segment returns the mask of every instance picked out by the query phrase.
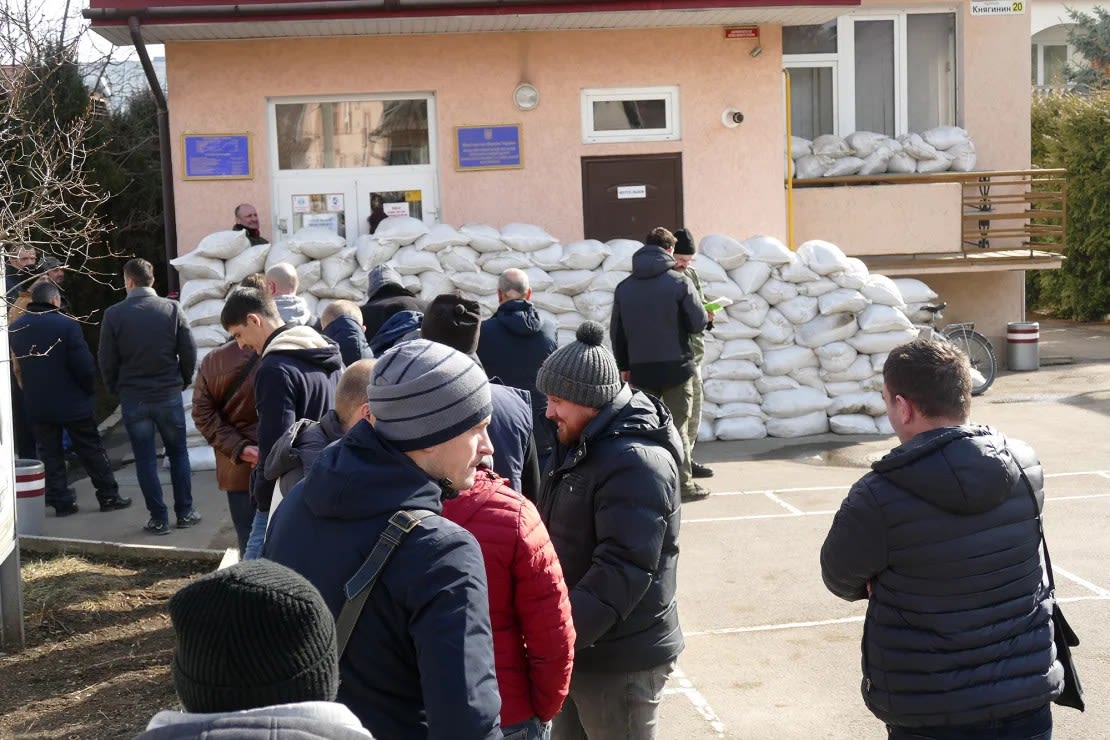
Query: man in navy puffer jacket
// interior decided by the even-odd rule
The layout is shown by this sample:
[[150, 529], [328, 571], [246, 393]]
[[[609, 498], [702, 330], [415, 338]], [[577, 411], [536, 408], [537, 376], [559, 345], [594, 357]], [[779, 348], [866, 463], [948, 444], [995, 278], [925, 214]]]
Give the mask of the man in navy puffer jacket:
[[1051, 737], [1050, 703], [1063, 689], [1063, 670], [1055, 658], [1051, 620], [1054, 605], [1041, 557], [1037, 516], [1043, 503], [1043, 472], [1033, 449], [988, 427], [969, 424], [971, 377], [966, 357], [953, 344], [918, 339], [891, 352], [884, 367], [884, 396], [890, 421], [902, 444], [872, 466], [872, 471], [854, 485], [836, 516], [821, 551], [822, 576], [829, 591], [847, 600], [869, 599], [863, 637], [863, 697], [869, 709], [888, 726], [889, 738], [1017, 738], [1035, 740]]

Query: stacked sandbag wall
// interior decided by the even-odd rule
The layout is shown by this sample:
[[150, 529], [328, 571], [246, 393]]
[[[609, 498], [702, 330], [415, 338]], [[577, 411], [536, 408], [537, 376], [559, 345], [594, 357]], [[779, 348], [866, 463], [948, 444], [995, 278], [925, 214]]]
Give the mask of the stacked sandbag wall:
[[948, 171], [967, 172], [975, 170], [976, 161], [975, 147], [967, 131], [956, 126], [940, 126], [921, 133], [910, 133], [894, 138], [878, 133], [863, 131], [853, 133], [843, 138], [833, 135], [821, 135], [811, 141], [800, 137], [791, 137], [790, 151], [794, 166], [794, 178], [801, 179], [857, 175], [898, 174], [928, 174]]

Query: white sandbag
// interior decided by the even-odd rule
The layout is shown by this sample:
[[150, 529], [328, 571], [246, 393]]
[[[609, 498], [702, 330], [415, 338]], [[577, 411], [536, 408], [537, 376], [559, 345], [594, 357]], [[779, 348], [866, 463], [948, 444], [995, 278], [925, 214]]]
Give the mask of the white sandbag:
[[598, 291], [587, 291], [573, 296], [573, 301], [577, 311], [588, 319], [607, 325], [611, 314], [614, 298], [612, 292]]
[[488, 295], [496, 292], [498, 280], [496, 276], [480, 271], [448, 273], [449, 278], [457, 289], [480, 295]]
[[797, 381], [787, 375], [765, 375], [755, 381], [756, 390], [761, 394], [766, 394], [777, 391], [793, 389], [801, 387]]
[[726, 314], [731, 318], [755, 328], [762, 328], [770, 309], [769, 304], [760, 295], [751, 295], [742, 298], [725, 309]]
[[895, 283], [889, 278], [884, 275], [876, 274], [870, 274], [861, 290], [863, 295], [875, 304], [890, 306], [901, 309], [906, 305], [900, 291]]
[[908, 174], [916, 172], [916, 160], [904, 151], [893, 153], [887, 162], [886, 171], [890, 173], [903, 174]]
[[858, 326], [853, 313], [835, 313], [819, 316], [804, 324], [797, 327], [795, 331], [795, 342], [804, 347], [814, 348], [830, 343], [847, 339], [857, 332]]
[[756, 364], [749, 360], [733, 359], [735, 360], [719, 360], [703, 368], [703, 379], [707, 381], [717, 379], [740, 381], [753, 381], [762, 376], [762, 372]]
[[765, 262], [758, 262], [753, 260], [747, 262], [740, 267], [729, 271], [729, 277], [744, 295], [756, 294], [770, 276], [773, 267]]
[[804, 138], [792, 135], [789, 143], [791, 158], [796, 160], [803, 156], [812, 154], [812, 141]]
[[798, 325], [804, 324], [817, 316], [818, 312], [818, 298], [801, 295], [778, 304], [774, 307], [793, 324]]
[[179, 301], [182, 308], [186, 310], [204, 300], [211, 299], [223, 299], [229, 290], [229, 285], [223, 280], [207, 279], [205, 280], [190, 280], [182, 283], [180, 292]]
[[302, 291], [298, 296], [304, 300], [308, 314], [315, 316], [319, 316], [319, 300], [317, 297], [306, 291]]
[[839, 287], [852, 290], [861, 290], [870, 275], [866, 265], [862, 260], [852, 257], [848, 257], [846, 261], [848, 264], [847, 270], [829, 276]]
[[818, 299], [819, 310], [822, 315], [845, 313], [858, 313], [868, 306], [868, 300], [857, 290], [851, 290], [839, 288], [828, 293], [821, 295]]
[[698, 429], [697, 441], [702, 442], [708, 442], [716, 440], [713, 422], [703, 417]]
[[468, 223], [459, 228], [460, 233], [469, 238], [469, 247], [480, 253], [504, 251], [510, 247], [501, 240], [501, 232], [494, 227], [487, 224], [475, 223]]
[[192, 280], [225, 280], [225, 266], [223, 260], [196, 255], [193, 251], [171, 260], [170, 264], [174, 266], [178, 273], [182, 283]]
[[838, 158], [849, 156], [852, 152], [852, 150], [845, 140], [838, 136], [831, 134], [824, 134], [815, 138], [812, 143], [812, 148], [814, 155]]
[[707, 366], [713, 363], [719, 358], [725, 343], [716, 339], [713, 334], [704, 335], [703, 354], [702, 366]]
[[401, 277], [402, 285], [411, 292], [417, 295], [422, 291], [422, 281], [418, 275], [405, 275]]
[[206, 324], [190, 328], [195, 343], [197, 347], [216, 347], [225, 343], [229, 337], [228, 333], [218, 324]]
[[564, 246], [561, 262], [564, 267], [569, 270], [595, 270], [610, 256], [609, 249], [605, 243], [594, 239], [587, 239], [573, 242]]
[[534, 291], [546, 291], [554, 284], [549, 274], [543, 269], [539, 267], [528, 267], [523, 270], [528, 277], [530, 288]]
[[449, 276], [443, 272], [430, 270], [419, 274], [421, 286], [419, 294], [419, 298], [426, 303], [431, 301], [437, 296], [454, 292], [455, 290], [455, 285]]
[[[718, 339], [725, 341], [732, 339], [739, 339], [744, 338], [753, 339], [759, 335], [760, 331], [758, 326], [751, 326], [738, 320], [734, 321], [716, 321], [712, 332], [712, 336]], [[723, 317], [728, 318], [727, 312]]]
[[962, 128], [955, 126], [940, 126], [921, 132], [921, 138], [930, 145], [939, 150], [948, 150], [958, 145], [969, 141], [969, 135], [967, 131]]
[[893, 436], [895, 432], [890, 422], [888, 417], [885, 415], [875, 417], [875, 420], [878, 434], [888, 436]]
[[192, 252], [202, 257], [226, 260], [234, 257], [251, 246], [245, 230], [229, 230], [215, 232], [203, 237]]
[[837, 371], [828, 371], [823, 369], [820, 374], [823, 381], [827, 383], [832, 382], [861, 382], [871, 377], [873, 372], [869, 358], [865, 355], [857, 355], [850, 365], [845, 369]]
[[792, 438], [827, 433], [829, 429], [828, 418], [823, 410], [791, 418], [775, 418], [767, 420], [766, 425], [768, 435], [780, 438]]
[[794, 177], [797, 179], [812, 179], [822, 177], [826, 171], [835, 164], [836, 158], [824, 155], [809, 154], [798, 158], [794, 164]]
[[771, 341], [763, 336], [759, 336], [754, 340], [763, 353], [774, 351], [790, 347], [795, 346], [792, 341], [783, 342]]
[[874, 372], [881, 376], [886, 360], [889, 355], [889, 352], [879, 352], [871, 355], [872, 368]]
[[916, 160], [928, 160], [935, 159], [938, 153], [936, 148], [926, 142], [919, 134], [914, 133], [910, 133], [902, 136], [898, 137], [898, 141], [902, 144], [904, 153]]
[[871, 354], [889, 351], [916, 338], [917, 330], [904, 330], [900, 331], [880, 332], [860, 332], [849, 338], [848, 342], [862, 354]]
[[857, 318], [861, 331], [866, 332], [879, 332], [905, 330], [909, 330], [913, 328], [912, 324], [902, 311], [891, 306], [877, 304], [873, 304], [862, 311]]
[[762, 364], [763, 354], [758, 345], [751, 339], [733, 339], [725, 342], [719, 356], [723, 360], [747, 360], [757, 364]]
[[766, 438], [767, 434], [765, 423], [760, 419], [752, 417], [732, 417], [717, 420], [714, 424], [714, 434], [716, 439], [725, 440], [750, 440]]
[[311, 261], [308, 257], [301, 254], [291, 249], [287, 240], [282, 241], [272, 245], [267, 254], [263, 270], [267, 271], [276, 264], [283, 263], [296, 267]]
[[362, 269], [356, 267], [355, 271], [351, 275], [349, 279], [352, 285], [362, 291], [368, 291], [369, 285], [369, 272], [361, 270]]
[[711, 301], [720, 298], [727, 298], [731, 301], [736, 302], [743, 300], [749, 296], [731, 280], [727, 280], [722, 282], [702, 282], [702, 291], [707, 301]]
[[952, 161], [950, 167], [951, 171], [965, 172], [974, 171], [977, 158], [974, 145], [970, 140], [959, 144], [947, 150], [946, 154], [952, 157]]
[[826, 412], [831, 416], [842, 414], [865, 414], [869, 416], [885, 413], [885, 405], [880, 393], [868, 392], [863, 392], [854, 394], [842, 395], [834, 397]]
[[612, 271], [632, 272], [632, 258], [635, 253], [644, 246], [642, 242], [619, 238], [610, 240], [606, 244], [610, 252], [603, 264], [603, 270]]
[[840, 414], [829, 417], [829, 425], [832, 432], [838, 434], [877, 434], [878, 430], [874, 419], [870, 416], [862, 414]]
[[864, 160], [853, 156], [846, 156], [836, 160], [834, 164], [824, 172], [824, 177], [831, 177], [848, 176], [857, 174], [864, 164]]
[[553, 286], [551, 290], [555, 292], [573, 296], [587, 289], [594, 277], [594, 272], [587, 270], [565, 270], [552, 273]]
[[819, 275], [825, 276], [849, 269], [848, 258], [838, 246], [827, 241], [814, 239], [807, 241], [797, 248], [797, 255], [800, 261], [811, 270]]
[[778, 276], [781, 280], [792, 283], [805, 283], [819, 280], [822, 277], [808, 268], [798, 257], [794, 252], [794, 257], [790, 262], [780, 267]]
[[761, 404], [757, 403], [741, 402], [732, 402], [716, 406], [717, 412], [714, 418], [731, 418], [748, 416], [763, 419], [767, 418], [762, 409]]
[[565, 269], [562, 263], [563, 247], [559, 244], [555, 244], [546, 248], [521, 255], [531, 259], [532, 264], [547, 271], [558, 270]]
[[903, 311], [912, 324], [929, 324], [933, 322], [933, 311], [926, 310], [925, 306], [932, 305], [930, 301], [929, 303], [915, 303], [907, 304]]
[[367, 299], [366, 291], [359, 289], [352, 284], [348, 278], [339, 282], [334, 286], [328, 286], [322, 279], [309, 291], [318, 298], [326, 298], [350, 300], [360, 304], [364, 303]]
[[[190, 470], [195, 471], [211, 471], [216, 469], [215, 450], [210, 446], [205, 445], [201, 446], [188, 447], [187, 452], [189, 460]], [[167, 456], [163, 462], [163, 467], [169, 468], [169, 456]]]
[[845, 137], [845, 142], [857, 157], [865, 158], [874, 152], [884, 143], [889, 140], [888, 136], [884, 134], [867, 131], [857, 131]]
[[837, 381], [835, 382], [826, 382], [825, 386], [826, 392], [830, 397], [834, 397], [853, 394], [858, 394], [863, 392], [862, 384], [858, 381]]
[[[390, 263], [393, 268], [401, 275], [415, 275], [430, 270], [443, 270], [435, 253], [419, 250], [412, 246], [405, 246], [397, 251]], [[466, 249], [465, 246], [451, 249]]]
[[438, 257], [438, 262], [444, 270], [450, 273], [459, 272], [477, 272], [479, 268], [479, 252], [468, 246], [453, 246], [444, 249], [433, 257]]
[[306, 227], [295, 232], [286, 240], [288, 248], [311, 259], [322, 259], [330, 256], [346, 246], [346, 239], [327, 228], [319, 227]]
[[569, 330], [561, 329], [557, 331], [557, 345], [561, 347], [576, 341], [576, 330]]
[[826, 293], [836, 290], [839, 286], [830, 278], [822, 278], [816, 281], [798, 284], [799, 295], [810, 297], [818, 297]]
[[357, 251], [353, 246], [341, 250], [332, 256], [322, 260], [321, 279], [330, 287], [334, 288], [340, 281], [350, 278], [357, 266]]
[[863, 175], [872, 175], [886, 173], [889, 162], [894, 153], [892, 150], [884, 146], [880, 146], [874, 151], [862, 159], [862, 163], [856, 174]]
[[772, 307], [767, 313], [763, 322], [760, 326], [760, 338], [772, 344], [783, 345], [792, 343], [794, 336], [794, 325], [783, 313]]
[[830, 372], [839, 372], [848, 369], [856, 359], [858, 355], [857, 351], [850, 345], [845, 342], [833, 342], [816, 348], [815, 352], [820, 363], [821, 369]]
[[304, 292], [308, 287], [320, 282], [322, 275], [322, 262], [318, 260], [311, 260], [295, 267], [301, 288], [300, 292]]
[[224, 305], [224, 301], [219, 299], [207, 299], [197, 303], [185, 311], [185, 315], [190, 327], [197, 327], [212, 324], [221, 325], [220, 316]]
[[880, 372], [860, 382], [861, 390], [867, 392], [867, 391], [879, 393], [880, 397], [884, 387], [884, 378], [881, 372]]
[[796, 345], [779, 350], [765, 351], [763, 357], [763, 370], [766, 375], [785, 375], [800, 368], [809, 367], [817, 368], [818, 364], [818, 359], [813, 349]]
[[737, 269], [749, 259], [750, 253], [746, 247], [738, 241], [723, 235], [711, 234], [701, 239], [699, 251], [717, 263], [723, 269], [728, 271]]
[[762, 398], [751, 381], [740, 381], [717, 379], [704, 381], [703, 388], [705, 398], [713, 403], [724, 404], [735, 402], [756, 403], [762, 403]]
[[803, 367], [791, 371], [788, 375], [798, 383], [800, 387], [810, 387], [818, 390], [824, 393], [824, 381], [820, 375], [820, 371], [818, 367]]
[[798, 289], [796, 284], [787, 282], [772, 277], [765, 281], [758, 292], [770, 305], [774, 306], [781, 302], [795, 298], [798, 294]]
[[265, 271], [266, 258], [270, 248], [270, 244], [259, 244], [261, 245], [250, 246], [237, 255], [225, 261], [225, 280], [230, 283], [238, 283], [249, 275]]
[[506, 270], [511, 268], [524, 269], [532, 265], [529, 254], [511, 251], [495, 252], [482, 255], [478, 258], [478, 263], [483, 271], [493, 275], [499, 276]]
[[575, 311], [561, 313], [556, 315], [555, 322], [557, 329], [564, 330], [576, 331], [579, 326], [586, 320], [586, 317]]
[[898, 289], [901, 296], [906, 305], [932, 302], [938, 298], [938, 294], [931, 289], [928, 285], [919, 280], [911, 278], [897, 278], [892, 281]]
[[622, 281], [630, 276], [630, 273], [618, 271], [609, 272], [607, 271], [602, 271], [591, 281], [588, 290], [613, 292]]
[[783, 265], [791, 262], [793, 258], [792, 252], [779, 240], [771, 236], [757, 235], [744, 240], [742, 244], [750, 253], [750, 260], [767, 263], [773, 265]]
[[[450, 246], [465, 246], [469, 244], [470, 238], [450, 225], [441, 223], [431, 226], [425, 234], [419, 236], [414, 243], [415, 248], [425, 251], [438, 252]], [[376, 234], [380, 233], [380, 227]]]
[[374, 237], [382, 244], [390, 244], [403, 247], [412, 245], [421, 237], [430, 233], [429, 227], [420, 219], [409, 216], [391, 216], [380, 221], [374, 233]]
[[575, 311], [574, 303], [571, 296], [549, 291], [533, 291], [532, 303], [538, 307], [556, 314], [566, 312]]
[[726, 270], [708, 256], [699, 253], [695, 255], [691, 263], [691, 267], [695, 269], [702, 282], [720, 282], [728, 279]]
[[954, 158], [946, 152], [938, 152], [937, 157], [930, 159], [918, 159], [916, 172], [923, 174], [929, 174], [948, 171], [951, 167]]
[[790, 418], [826, 409], [830, 404], [830, 399], [822, 392], [812, 388], [802, 387], [797, 389], [779, 391], [775, 391], [765, 395], [761, 407], [764, 413], [775, 418]]
[[555, 244], [558, 240], [539, 226], [521, 223], [508, 223], [500, 231], [500, 240], [513, 249], [518, 251], [529, 252], [540, 250]]

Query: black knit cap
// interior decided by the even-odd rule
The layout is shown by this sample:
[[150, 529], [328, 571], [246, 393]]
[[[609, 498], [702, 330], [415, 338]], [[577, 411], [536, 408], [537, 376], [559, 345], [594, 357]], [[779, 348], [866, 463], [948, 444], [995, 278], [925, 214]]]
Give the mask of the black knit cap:
[[623, 386], [615, 358], [602, 344], [605, 329], [595, 321], [585, 321], [576, 330], [576, 341], [559, 348], [544, 361], [537, 375], [537, 389], [546, 395], [551, 395], [589, 408], [602, 408], [614, 398]]
[[186, 711], [196, 713], [226, 712], [304, 701], [332, 701], [336, 697], [339, 681], [335, 620], [316, 588], [293, 570], [264, 558], [242, 562], [202, 577], [179, 590], [169, 601], [169, 611], [177, 638], [172, 674], [178, 696]]
[[685, 255], [693, 255], [696, 253], [695, 240], [691, 232], [684, 228], [675, 231], [674, 234], [675, 239], [674, 254]]
[[478, 348], [481, 319], [480, 303], [452, 294], [442, 294], [434, 298], [424, 314], [421, 327], [421, 336], [425, 339], [447, 345], [467, 355], [473, 355]]

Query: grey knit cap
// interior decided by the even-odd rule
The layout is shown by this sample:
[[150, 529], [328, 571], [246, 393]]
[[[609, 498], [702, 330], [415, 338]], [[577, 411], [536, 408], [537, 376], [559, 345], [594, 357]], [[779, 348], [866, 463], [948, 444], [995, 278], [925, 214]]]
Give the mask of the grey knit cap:
[[540, 368], [537, 377], [537, 387], [539, 392], [592, 408], [600, 408], [611, 402], [623, 386], [615, 359], [608, 349], [603, 346], [604, 329], [598, 322], [586, 321], [580, 325], [576, 332], [576, 341], [560, 348], [550, 355]]
[[374, 429], [403, 452], [434, 446], [458, 436], [492, 414], [491, 394], [485, 372], [473, 359], [445, 345], [421, 339], [416, 339], [394, 346], [377, 359], [367, 393], [370, 409], [375, 419]]

